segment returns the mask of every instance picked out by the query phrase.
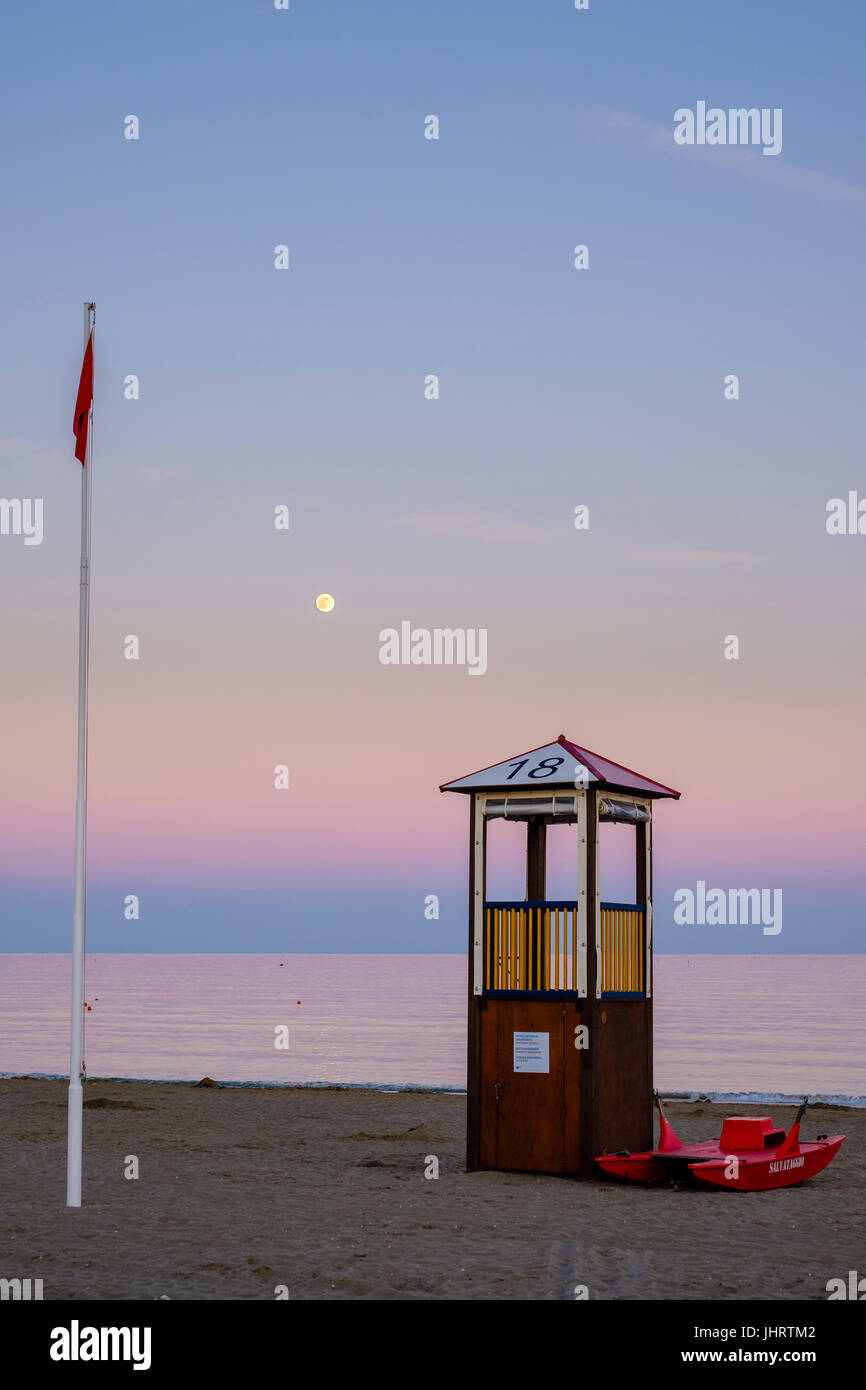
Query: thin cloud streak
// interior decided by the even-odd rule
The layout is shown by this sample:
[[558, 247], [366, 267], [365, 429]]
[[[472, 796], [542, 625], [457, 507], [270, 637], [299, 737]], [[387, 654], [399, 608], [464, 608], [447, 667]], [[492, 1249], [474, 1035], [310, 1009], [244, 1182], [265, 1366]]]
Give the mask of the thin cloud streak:
[[759, 557], [741, 553], [732, 552], [728, 553], [696, 550], [671, 550], [645, 553], [627, 556], [626, 563], [644, 563], [664, 565], [701, 564], [722, 564], [750, 566], [759, 562]]
[[866, 190], [836, 177], [784, 162], [784, 154], [773, 158], [765, 158], [758, 147], [733, 145], [675, 145], [673, 138], [673, 111], [669, 128], [616, 109], [599, 108], [592, 113], [604, 125], [634, 136], [640, 143], [680, 158], [699, 160], [787, 190], [807, 195], [820, 201], [855, 206], [866, 205]]
[[479, 512], [450, 513], [419, 512], [389, 519], [389, 524], [409, 527], [436, 535], [460, 539], [491, 541], [495, 543], [531, 543], [550, 539], [559, 533], [554, 527], [517, 521], [497, 513]]

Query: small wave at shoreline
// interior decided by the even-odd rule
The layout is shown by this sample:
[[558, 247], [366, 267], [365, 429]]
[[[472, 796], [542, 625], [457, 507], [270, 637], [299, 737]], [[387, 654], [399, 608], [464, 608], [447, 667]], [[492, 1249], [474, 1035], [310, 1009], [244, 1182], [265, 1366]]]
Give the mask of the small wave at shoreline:
[[[240, 1081], [212, 1078], [223, 1089], [285, 1089], [366, 1090], [381, 1093], [429, 1093], [466, 1095], [465, 1087], [416, 1083], [392, 1084], [373, 1081], [355, 1082], [310, 1081], [306, 1082]], [[661, 1089], [660, 1094], [664, 1102], [752, 1105], [782, 1105], [799, 1106], [804, 1098], [802, 1093], [793, 1095], [774, 1092], [733, 1092], [677, 1091]], [[89, 1075], [86, 1080], [91, 1082], [198, 1087], [199, 1082], [190, 1078], [151, 1078]], [[866, 1108], [866, 1096], [853, 1096], [838, 1094], [813, 1094], [808, 1097], [809, 1107], [844, 1108]], [[0, 1080], [15, 1079], [67, 1081], [68, 1077], [60, 1074], [0, 1072]]]

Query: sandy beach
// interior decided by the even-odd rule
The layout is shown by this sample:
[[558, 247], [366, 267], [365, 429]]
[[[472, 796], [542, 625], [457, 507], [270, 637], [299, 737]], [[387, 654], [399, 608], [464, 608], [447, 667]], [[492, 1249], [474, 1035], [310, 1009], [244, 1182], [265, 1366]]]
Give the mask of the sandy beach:
[[[44, 1299], [183, 1300], [273, 1300], [278, 1284], [300, 1299], [573, 1299], [576, 1285], [586, 1285], [590, 1299], [823, 1300], [828, 1280], [864, 1268], [866, 1111], [813, 1107], [802, 1133], [844, 1133], [848, 1139], [836, 1161], [811, 1183], [775, 1192], [753, 1194], [625, 1187], [608, 1182], [463, 1170], [465, 1098], [441, 1093], [315, 1089], [193, 1088], [180, 1084], [87, 1083], [84, 1207], [65, 1208], [66, 1084], [54, 1080], [0, 1079], [0, 1166], [3, 1200], [0, 1222], [0, 1276], [43, 1279]], [[754, 1108], [688, 1103], [669, 1106], [671, 1120], [685, 1142], [715, 1136], [724, 1113], [755, 1113]], [[439, 1179], [424, 1178], [429, 1154], [439, 1158]], [[138, 1159], [138, 1180], [123, 1177], [131, 1155]], [[776, 1106], [773, 1117], [788, 1126], [794, 1111]]]

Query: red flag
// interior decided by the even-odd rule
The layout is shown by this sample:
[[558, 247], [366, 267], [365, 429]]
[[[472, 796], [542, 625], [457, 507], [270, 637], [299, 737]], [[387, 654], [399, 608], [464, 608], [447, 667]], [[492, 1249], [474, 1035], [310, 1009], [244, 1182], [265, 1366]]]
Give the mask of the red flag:
[[85, 351], [75, 407], [73, 426], [73, 432], [76, 438], [75, 457], [85, 466], [89, 416], [93, 395], [93, 352], [91, 331]]

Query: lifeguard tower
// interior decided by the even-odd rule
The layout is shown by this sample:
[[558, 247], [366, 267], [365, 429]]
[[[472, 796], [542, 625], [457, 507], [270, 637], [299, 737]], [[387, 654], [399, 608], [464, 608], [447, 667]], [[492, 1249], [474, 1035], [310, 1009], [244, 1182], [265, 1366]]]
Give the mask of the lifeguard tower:
[[[592, 1176], [594, 1156], [623, 1149], [640, 1150], [652, 1147], [652, 803], [659, 798], [678, 798], [680, 793], [560, 737], [554, 742], [444, 784], [439, 790], [466, 793], [470, 799], [468, 1100], [467, 1167]], [[525, 900], [499, 901], [487, 898], [487, 829], [496, 818], [526, 823]], [[607, 821], [634, 826], [635, 847], [634, 902], [600, 901], [599, 826]], [[549, 825], [575, 825], [574, 892], [568, 899], [547, 899], [546, 840]]]

